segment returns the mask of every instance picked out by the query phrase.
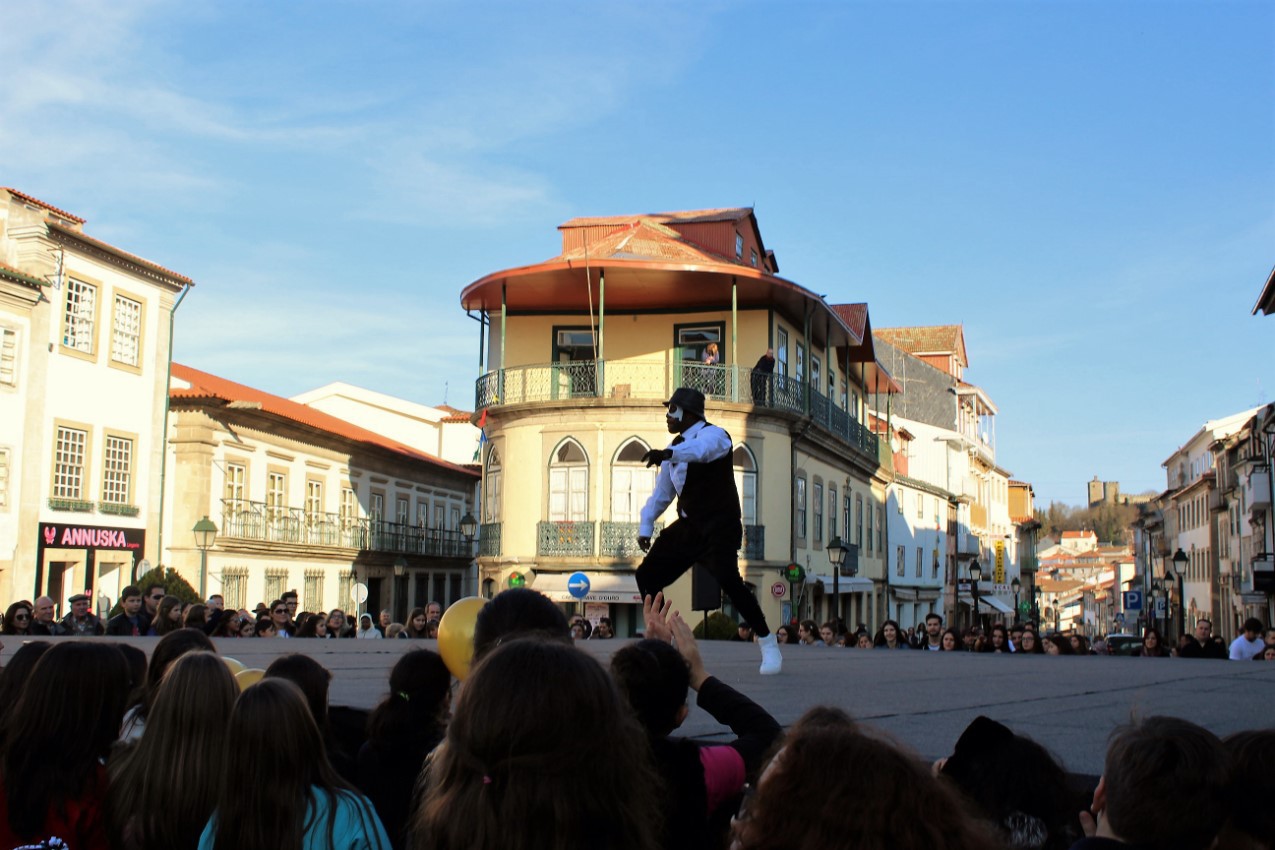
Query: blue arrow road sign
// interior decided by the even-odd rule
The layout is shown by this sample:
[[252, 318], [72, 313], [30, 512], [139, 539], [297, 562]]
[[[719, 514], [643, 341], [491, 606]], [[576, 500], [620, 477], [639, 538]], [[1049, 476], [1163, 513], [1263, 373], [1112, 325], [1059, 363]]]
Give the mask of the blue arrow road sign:
[[569, 577], [567, 583], [567, 589], [572, 596], [577, 599], [583, 599], [588, 595], [591, 585], [589, 578], [584, 572], [576, 572]]
[[1142, 591], [1138, 590], [1130, 590], [1124, 592], [1124, 610], [1130, 610], [1139, 611], [1143, 608], [1142, 601]]

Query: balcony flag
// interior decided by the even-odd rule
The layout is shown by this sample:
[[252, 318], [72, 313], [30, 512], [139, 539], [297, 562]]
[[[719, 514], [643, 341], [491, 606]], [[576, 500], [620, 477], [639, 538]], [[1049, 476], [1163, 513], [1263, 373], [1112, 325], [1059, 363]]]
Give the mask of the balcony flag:
[[488, 410], [484, 409], [481, 414], [477, 424], [479, 431], [479, 440], [473, 458], [473, 462], [479, 462], [483, 445], [487, 442], [487, 437], [485, 431], [485, 425], [487, 420]]

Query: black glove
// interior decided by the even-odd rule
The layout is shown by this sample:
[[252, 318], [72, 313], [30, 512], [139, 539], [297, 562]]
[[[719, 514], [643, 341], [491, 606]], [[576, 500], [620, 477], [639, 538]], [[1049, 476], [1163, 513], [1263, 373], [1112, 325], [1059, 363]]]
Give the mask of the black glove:
[[669, 448], [662, 450], [650, 450], [643, 456], [642, 460], [648, 468], [652, 466], [658, 466], [663, 462], [671, 459], [673, 453]]
[[644, 553], [649, 551], [651, 544], [651, 537], [639, 536], [637, 539], [638, 546]]

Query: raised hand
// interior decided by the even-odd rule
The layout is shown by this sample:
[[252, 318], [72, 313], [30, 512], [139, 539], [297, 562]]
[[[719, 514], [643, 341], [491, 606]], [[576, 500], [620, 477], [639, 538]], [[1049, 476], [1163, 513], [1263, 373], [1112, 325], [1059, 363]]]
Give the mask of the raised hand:
[[645, 624], [644, 637], [673, 643], [673, 635], [669, 627], [668, 621], [672, 607], [672, 602], [665, 599], [662, 592], [658, 592], [654, 597], [648, 595], [643, 598], [643, 613]]

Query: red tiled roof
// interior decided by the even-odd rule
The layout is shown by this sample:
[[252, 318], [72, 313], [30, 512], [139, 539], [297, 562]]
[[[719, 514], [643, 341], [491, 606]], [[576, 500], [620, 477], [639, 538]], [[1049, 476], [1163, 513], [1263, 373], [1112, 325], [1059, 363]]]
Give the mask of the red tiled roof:
[[436, 406], [436, 409], [447, 413], [451, 415], [460, 415], [469, 416], [471, 412], [451, 406], [447, 404], [443, 404]]
[[559, 229], [569, 228], [627, 224], [640, 220], [648, 220], [660, 223], [670, 222], [689, 223], [701, 223], [725, 221], [735, 221], [745, 218], [754, 211], [749, 208], [716, 208], [708, 209], [612, 216], [592, 217], [580, 217], [571, 219], [559, 225]]
[[1083, 531], [1062, 531], [1062, 539], [1072, 538], [1074, 539], [1085, 538], [1096, 538], [1096, 533], [1088, 529]]
[[1033, 516], [1011, 516], [1011, 522], [1017, 525], [1036, 521]]
[[446, 423], [470, 423], [471, 418], [471, 414], [461, 414], [457, 415], [452, 415], [444, 417], [439, 421]]
[[38, 206], [56, 214], [61, 217], [79, 224], [84, 224], [86, 219], [80, 217], [66, 211], [53, 206], [32, 196], [10, 187], [0, 187], [15, 197], [27, 202]]
[[174, 279], [188, 285], [194, 285], [193, 280], [176, 272], [105, 242], [86, 235], [81, 231], [63, 226], [55, 222], [49, 222], [48, 226], [53, 230], [63, 233], [113, 254], [127, 259], [136, 264]]
[[857, 303], [853, 304], [845, 304], [829, 305], [831, 310], [862, 340], [866, 329], [868, 314], [868, 305], [864, 303]]
[[20, 270], [2, 263], [0, 263], [0, 274], [15, 279], [19, 282], [38, 288], [47, 285], [45, 281], [42, 281]]
[[[676, 231], [656, 221], [645, 218], [639, 218], [628, 225], [588, 245], [587, 256], [590, 261], [597, 261], [610, 258], [671, 260], [681, 262], [706, 263], [735, 263], [734, 260], [713, 253], [691, 243]], [[585, 260], [587, 250], [582, 247], [565, 252], [554, 259], [563, 260]]]
[[260, 404], [263, 411], [351, 440], [369, 444], [404, 455], [414, 460], [427, 462], [465, 475], [478, 477], [475, 470], [441, 460], [386, 437], [305, 405], [174, 362], [172, 366], [172, 376], [191, 385], [190, 389], [170, 388], [170, 399], [215, 399], [227, 402], [251, 402]]
[[963, 365], [968, 365], [963, 337], [963, 325], [947, 325], [911, 327], [879, 328], [874, 330], [874, 335], [897, 348], [914, 355], [925, 353], [948, 353], [955, 354]]

